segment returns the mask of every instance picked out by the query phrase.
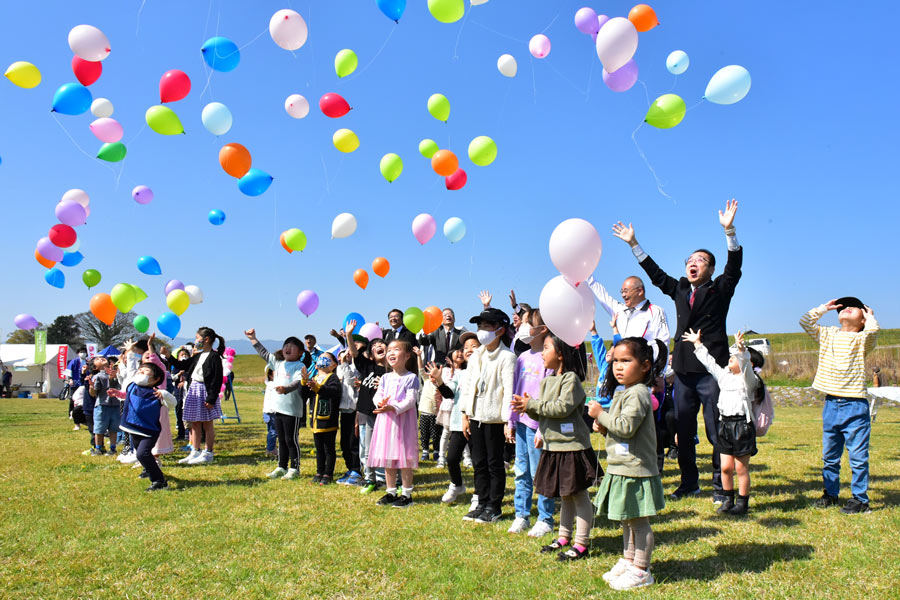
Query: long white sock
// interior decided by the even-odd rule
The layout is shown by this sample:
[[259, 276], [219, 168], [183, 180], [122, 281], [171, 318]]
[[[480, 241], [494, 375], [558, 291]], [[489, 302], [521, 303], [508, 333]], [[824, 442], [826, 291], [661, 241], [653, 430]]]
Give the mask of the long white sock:
[[397, 489], [398, 488], [394, 487], [392, 488], [387, 488], [386, 491], [389, 494], [396, 495]]
[[411, 487], [408, 488], [404, 487], [402, 489], [402, 495], [411, 498], [411, 496], [413, 488]]

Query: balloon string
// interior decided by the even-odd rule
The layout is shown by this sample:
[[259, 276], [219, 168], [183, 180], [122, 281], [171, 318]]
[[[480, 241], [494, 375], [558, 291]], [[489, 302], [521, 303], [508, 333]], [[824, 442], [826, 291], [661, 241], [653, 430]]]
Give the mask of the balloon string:
[[595, 64], [595, 60], [597, 56], [595, 52], [592, 52], [591, 55], [592, 57], [589, 68], [589, 75], [588, 79], [586, 92], [585, 97], [585, 102], [588, 103], [591, 89], [593, 66]]
[[582, 95], [586, 96], [587, 92], [583, 90], [576, 84], [555, 67], [551, 62], [546, 62], [552, 70], [564, 80], [569, 83], [572, 87]]
[[675, 88], [677, 84], [678, 78], [677, 74], [673, 79], [672, 85], [668, 91], [668, 93], [671, 93]]
[[[83, 155], [89, 158], [93, 162], [97, 161], [96, 157], [92, 156], [83, 149], [75, 140], [59, 120], [54, 112], [51, 112], [50, 114], [72, 143]], [[111, 171], [114, 176], [117, 174], [114, 168], [103, 161], [100, 164]]]
[[642, 86], [644, 90], [648, 109], [651, 104], [648, 88], [643, 80], [638, 80], [638, 81]]
[[[211, 85], [211, 80], [214, 70], [208, 66], [201, 52], [200, 60], [207, 75], [206, 84], [200, 93], [199, 98], [202, 99], [207, 90]], [[222, 12], [218, 11], [217, 16], [216, 30], [215, 37], [218, 37], [220, 17]], [[206, 35], [206, 28], [204, 31], [204, 38]], [[210, 2], [210, 11], [211, 9], [212, 0]], [[212, 93], [210, 90], [210, 96], [212, 99]]]
[[476, 239], [474, 232], [472, 235], [472, 245], [470, 257], [470, 265], [468, 277], [471, 281], [472, 276], [472, 272], [474, 264], [475, 249], [475, 245]]
[[536, 78], [535, 73], [534, 62], [533, 57], [530, 56], [530, 63], [532, 75], [533, 89], [533, 96], [534, 102], [536, 105]]
[[[255, 37], [249, 42], [239, 48], [238, 48], [237, 52], [239, 52], [247, 47], [252, 44], [269, 31], [268, 26], [264, 29]], [[220, 58], [226, 58], [234, 54], [233, 52], [228, 55], [224, 57], [219, 57]], [[217, 56], [218, 57], [218, 53]]]
[[698, 102], [691, 106], [687, 108], [685, 112], [687, 112], [695, 108], [704, 102], [706, 100], [703, 98], [701, 98]]
[[643, 160], [648, 169], [649, 169], [655, 180], [658, 192], [663, 196], [670, 199], [675, 203], [675, 200], [669, 194], [664, 191], [662, 183], [653, 167], [642, 150], [636, 139], [636, 134], [642, 126], [644, 122], [642, 121], [632, 133], [631, 137], [640, 156]]
[[330, 186], [326, 163], [323, 156], [320, 151], [320, 157], [322, 164], [324, 173], [326, 194], [330, 194]]
[[549, 30], [557, 20], [559, 16], [558, 12], [555, 17], [552, 20], [540, 33], [542, 34]]
[[466, 11], [461, 25], [458, 34], [454, 48], [454, 51], [452, 59], [455, 63], [459, 58], [458, 52], [458, 48], [463, 31], [472, 9], [471, 3]]
[[141, 20], [141, 15], [144, 7], [146, 3], [146, 0], [142, 0], [139, 8], [137, 14], [136, 37], [139, 37], [140, 24]]
[[528, 44], [528, 42], [508, 35], [493, 29], [477, 21], [473, 20], [472, 23], [494, 34], [512, 41], [522, 44]]
[[344, 79], [353, 80], [364, 72], [371, 66], [384, 50], [389, 42], [393, 34], [397, 29], [398, 25], [395, 24], [388, 35], [380, 48], [377, 52], [367, 64], [361, 69]]

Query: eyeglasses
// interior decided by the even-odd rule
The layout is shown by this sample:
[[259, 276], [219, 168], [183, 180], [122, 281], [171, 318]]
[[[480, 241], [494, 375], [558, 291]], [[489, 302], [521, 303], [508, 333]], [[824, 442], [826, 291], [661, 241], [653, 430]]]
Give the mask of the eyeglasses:
[[685, 260], [685, 265], [698, 264], [709, 264], [709, 259], [705, 257], [691, 257]]

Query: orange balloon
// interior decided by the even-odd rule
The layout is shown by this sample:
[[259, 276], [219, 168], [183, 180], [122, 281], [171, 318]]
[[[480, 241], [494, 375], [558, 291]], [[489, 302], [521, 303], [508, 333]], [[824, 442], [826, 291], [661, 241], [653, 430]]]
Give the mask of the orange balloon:
[[432, 168], [437, 174], [446, 177], [454, 174], [458, 168], [458, 160], [455, 154], [449, 150], [438, 150], [432, 157]]
[[90, 301], [90, 309], [94, 316], [101, 321], [109, 326], [111, 326], [116, 316], [117, 310], [109, 294], [99, 293], [92, 297]]
[[369, 279], [368, 272], [362, 269], [357, 269], [354, 273], [353, 277], [354, 281], [357, 285], [363, 289], [366, 289]]
[[248, 150], [240, 144], [234, 143], [229, 143], [222, 147], [219, 153], [219, 160], [221, 165], [225, 172], [234, 177], [239, 178], [243, 177], [249, 170], [252, 164], [251, 156]]
[[646, 4], [640, 4], [633, 7], [629, 13], [628, 18], [639, 32], [645, 32], [650, 30], [660, 24], [653, 8]]
[[288, 253], [292, 253], [293, 251], [292, 249], [287, 246], [285, 239], [285, 232], [281, 232], [283, 233], [280, 236], [280, 242], [282, 246]]
[[56, 264], [55, 262], [45, 258], [41, 255], [37, 249], [35, 249], [35, 258], [40, 264], [48, 269], [52, 268]]
[[372, 264], [372, 268], [375, 274], [383, 278], [387, 275], [390, 269], [390, 265], [388, 261], [383, 257], [379, 257], [374, 260]]
[[443, 318], [442, 312], [440, 308], [436, 306], [430, 306], [423, 310], [425, 320], [423, 328], [423, 332], [427, 335], [437, 330], [441, 325]]

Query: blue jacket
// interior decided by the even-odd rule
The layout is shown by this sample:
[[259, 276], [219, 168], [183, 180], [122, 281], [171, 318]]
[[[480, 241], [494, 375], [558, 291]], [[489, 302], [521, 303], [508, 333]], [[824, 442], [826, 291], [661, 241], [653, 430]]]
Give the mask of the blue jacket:
[[121, 424], [122, 428], [132, 433], [149, 437], [154, 437], [161, 432], [160, 418], [161, 404], [155, 395], [155, 389], [151, 387], [144, 387], [131, 383], [127, 389], [127, 397], [123, 402], [124, 406]]

